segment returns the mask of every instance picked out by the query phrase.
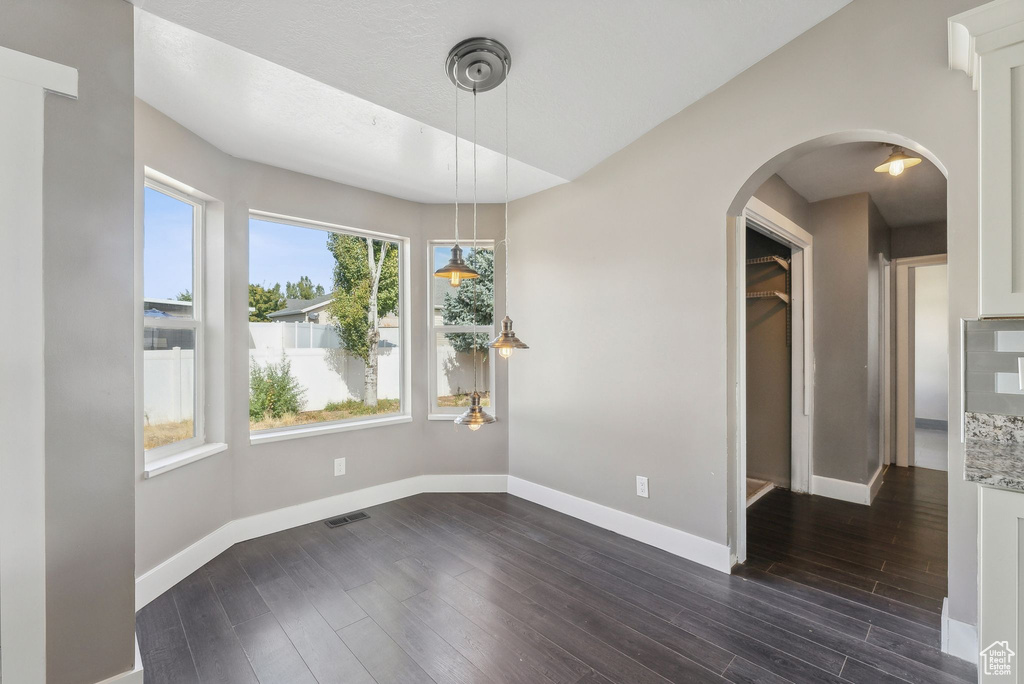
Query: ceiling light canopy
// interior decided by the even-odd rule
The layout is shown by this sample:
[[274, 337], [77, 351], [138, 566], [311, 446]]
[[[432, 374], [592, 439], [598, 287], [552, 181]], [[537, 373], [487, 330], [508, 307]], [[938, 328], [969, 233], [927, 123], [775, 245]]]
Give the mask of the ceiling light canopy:
[[878, 173], [888, 173], [893, 176], [899, 176], [906, 169], [921, 163], [922, 159], [906, 154], [904, 148], [897, 146], [893, 146], [891, 155], [881, 164], [873, 170]]

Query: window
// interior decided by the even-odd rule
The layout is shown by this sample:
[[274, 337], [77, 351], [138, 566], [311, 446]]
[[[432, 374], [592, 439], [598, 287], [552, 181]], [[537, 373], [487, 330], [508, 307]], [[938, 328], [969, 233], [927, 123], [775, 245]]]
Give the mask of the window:
[[402, 416], [405, 376], [402, 303], [404, 241], [387, 236], [256, 214], [250, 216], [249, 307], [250, 428], [254, 439], [291, 430], [304, 434], [300, 426], [349, 428]]
[[200, 351], [203, 345], [201, 255], [203, 220], [203, 203], [170, 188], [147, 181], [144, 193], [143, 238], [143, 436], [148, 459], [201, 444], [204, 440], [202, 396], [202, 365]]
[[494, 384], [493, 371], [493, 355], [489, 345], [494, 336], [494, 248], [492, 242], [478, 241], [476, 249], [463, 245], [466, 262], [481, 274], [479, 278], [462, 281], [458, 287], [453, 287], [448, 280], [432, 276], [433, 272], [448, 262], [454, 242], [435, 241], [430, 243], [430, 350], [429, 354], [430, 378], [431, 418], [453, 418], [468, 408], [475, 383], [481, 395], [481, 402], [493, 414], [493, 399], [490, 391]]

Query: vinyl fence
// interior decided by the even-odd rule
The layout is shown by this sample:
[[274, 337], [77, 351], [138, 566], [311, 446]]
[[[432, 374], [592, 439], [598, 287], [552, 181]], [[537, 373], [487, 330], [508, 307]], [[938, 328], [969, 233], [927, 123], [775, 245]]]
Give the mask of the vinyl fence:
[[[304, 410], [320, 410], [328, 403], [362, 399], [365, 365], [361, 359], [345, 351], [334, 327], [330, 325], [297, 322], [249, 323], [249, 364], [279, 363], [284, 359], [290, 363], [292, 374], [306, 390]], [[168, 350], [148, 350], [144, 352], [144, 407], [146, 420], [152, 425], [192, 418], [193, 411], [195, 367], [193, 350], [175, 348]], [[437, 386], [440, 395], [464, 392], [473, 386], [472, 354], [458, 353], [442, 338], [438, 343]], [[382, 328], [378, 360], [378, 398], [399, 398], [401, 379], [400, 333], [398, 328]], [[488, 376], [488, 362], [485, 354], [482, 359], [481, 380], [486, 384]]]

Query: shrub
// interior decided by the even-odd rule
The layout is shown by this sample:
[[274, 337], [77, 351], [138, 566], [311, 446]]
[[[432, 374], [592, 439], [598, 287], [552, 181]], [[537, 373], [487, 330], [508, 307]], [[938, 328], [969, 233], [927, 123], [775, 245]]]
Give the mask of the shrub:
[[306, 391], [292, 375], [290, 371], [290, 362], [282, 355], [281, 363], [268, 363], [262, 368], [254, 359], [251, 363], [250, 374], [250, 419], [260, 420], [266, 417], [279, 418], [286, 414], [299, 412], [302, 408]]

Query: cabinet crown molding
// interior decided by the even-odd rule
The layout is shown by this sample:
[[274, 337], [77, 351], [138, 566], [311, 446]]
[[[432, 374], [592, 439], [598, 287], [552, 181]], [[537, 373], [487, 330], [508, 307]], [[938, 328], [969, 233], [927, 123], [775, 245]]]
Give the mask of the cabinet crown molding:
[[1024, 42], [1024, 0], [996, 0], [951, 17], [947, 20], [948, 36], [949, 69], [963, 71], [972, 78], [972, 87], [977, 91], [979, 82], [978, 58], [984, 54], [1020, 42]]

